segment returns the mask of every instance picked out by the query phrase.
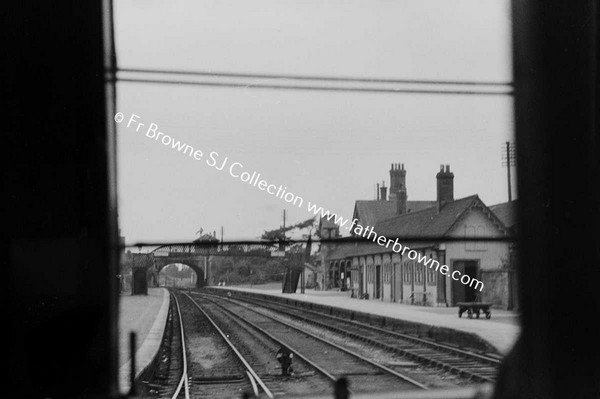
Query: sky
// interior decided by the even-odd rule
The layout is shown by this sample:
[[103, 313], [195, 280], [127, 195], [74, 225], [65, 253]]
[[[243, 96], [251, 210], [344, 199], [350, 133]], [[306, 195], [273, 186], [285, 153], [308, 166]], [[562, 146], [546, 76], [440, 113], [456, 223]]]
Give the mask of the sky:
[[[313, 216], [304, 208], [295, 207], [206, 164], [209, 152], [218, 151], [220, 159], [241, 163], [248, 172], [258, 171], [263, 179], [349, 219], [356, 199], [374, 199], [374, 185], [383, 181], [388, 187], [390, 163], [405, 163], [408, 200], [434, 200], [436, 195], [436, 175], [440, 164], [449, 164], [454, 174], [455, 199], [476, 194], [488, 205], [507, 201], [506, 169], [502, 167], [501, 148], [504, 142], [513, 140], [512, 96], [486, 96], [278, 90], [119, 82], [117, 86], [117, 110], [127, 117], [135, 113], [146, 126], [154, 122], [161, 131], [204, 152], [200, 162], [148, 138], [124, 122], [117, 125], [119, 224], [127, 243], [193, 241], [199, 228], [219, 233], [223, 225], [225, 240], [257, 239], [264, 231], [280, 227], [283, 208], [288, 211], [288, 225]], [[258, 0], [253, 2], [233, 0], [201, 1], [121, 0], [115, 3], [115, 33], [118, 67], [129, 68], [344, 77], [511, 82], [510, 2], [497, 0], [441, 1], [342, 0], [320, 1]]]

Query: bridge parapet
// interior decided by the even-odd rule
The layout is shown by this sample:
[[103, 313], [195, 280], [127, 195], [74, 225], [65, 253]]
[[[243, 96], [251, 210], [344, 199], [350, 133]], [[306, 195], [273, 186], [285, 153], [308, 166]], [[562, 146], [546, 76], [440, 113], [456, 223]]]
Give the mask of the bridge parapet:
[[268, 257], [272, 257], [272, 254], [278, 252], [279, 248], [276, 243], [269, 242], [263, 243], [228, 243], [206, 242], [201, 243], [179, 244], [172, 244], [160, 246], [151, 252], [156, 258], [171, 257], [186, 258], [200, 256], [245, 256]]

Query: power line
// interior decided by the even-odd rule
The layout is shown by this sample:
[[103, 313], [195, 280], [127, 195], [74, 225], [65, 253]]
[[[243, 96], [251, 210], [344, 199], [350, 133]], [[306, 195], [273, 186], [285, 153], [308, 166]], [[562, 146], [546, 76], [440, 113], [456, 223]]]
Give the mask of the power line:
[[216, 72], [200, 71], [186, 71], [160, 70], [133, 68], [118, 68], [117, 72], [152, 74], [165, 74], [194, 76], [256, 79], [272, 79], [295, 80], [329, 81], [334, 82], [374, 83], [411, 84], [451, 85], [488, 86], [507, 86], [512, 87], [512, 82], [482, 81], [446, 80], [406, 79], [382, 78], [369, 78], [347, 77], [297, 75], [249, 73]]
[[351, 87], [288, 85], [273, 84], [220, 82], [174, 80], [162, 79], [140, 78], [126, 78], [118, 77], [114, 81], [121, 82], [157, 84], [176, 85], [195, 86], [218, 87], [257, 89], [294, 90], [315, 91], [352, 92], [373, 93], [404, 94], [419, 94], [464, 95], [509, 96], [513, 95], [512, 89], [503, 91], [483, 90], [445, 90], [423, 89], [398, 89]]

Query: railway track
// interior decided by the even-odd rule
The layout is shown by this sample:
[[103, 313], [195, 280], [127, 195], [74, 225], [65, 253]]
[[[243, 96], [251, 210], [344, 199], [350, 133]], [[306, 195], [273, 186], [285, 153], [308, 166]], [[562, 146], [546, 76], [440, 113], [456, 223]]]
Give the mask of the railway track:
[[497, 371], [501, 361], [496, 358], [467, 351], [450, 346], [355, 321], [306, 309], [301, 309], [288, 305], [255, 298], [236, 296], [236, 300], [262, 307], [295, 320], [301, 321], [365, 343], [406, 357], [412, 360], [427, 366], [434, 366], [450, 372], [456, 375], [479, 382], [495, 382]]
[[149, 381], [137, 381], [135, 382], [143, 397], [148, 397], [167, 398], [178, 397], [181, 390], [189, 397], [188, 392], [188, 387], [185, 380], [187, 375], [187, 364], [185, 342], [181, 319], [181, 314], [177, 298], [171, 293], [170, 308], [160, 348], [156, 365]]
[[171, 294], [172, 297], [175, 301], [175, 305], [177, 313], [177, 319], [179, 322], [179, 327], [178, 329], [180, 333], [179, 338], [180, 346], [180, 354], [179, 358], [182, 366], [181, 375], [179, 382], [174, 393], [170, 396], [174, 399], [178, 398], [183, 386], [183, 390], [185, 399], [190, 399], [188, 378], [187, 359], [187, 353], [185, 343], [185, 336], [182, 316], [178, 300], [175, 295]]
[[264, 314], [244, 304], [218, 296], [209, 296], [202, 294], [195, 294], [202, 299], [202, 306], [206, 308], [209, 313], [214, 314], [226, 324], [231, 325], [234, 319], [236, 325], [255, 332], [282, 346], [286, 346], [295, 354], [295, 358], [299, 358], [323, 376], [333, 382], [344, 376], [351, 380], [350, 392], [367, 393], [381, 391], [390, 391], [394, 392], [419, 389], [428, 389], [425, 385], [411, 378], [404, 374], [362, 356], [355, 351], [341, 346], [284, 321]]
[[[187, 297], [189, 301], [181, 306], [183, 313], [180, 309], [181, 331], [185, 331], [183, 342], [187, 342], [187, 348], [183, 345], [183, 349], [188, 366], [184, 367], [179, 387], [171, 398], [175, 399], [185, 397], [185, 399], [200, 397], [238, 398], [245, 393], [259, 397], [274, 398], [274, 394], [249, 363], [209, 314], [204, 311], [191, 297]], [[175, 300], [179, 310], [178, 294], [173, 294]], [[185, 386], [185, 390], [180, 389], [181, 385]]]
[[204, 301], [200, 304], [195, 299], [188, 296], [189, 300], [193, 302], [196, 307], [203, 309], [222, 330], [256, 372], [259, 377], [267, 386], [274, 396], [304, 395], [307, 393], [329, 395], [332, 390], [332, 381], [322, 374], [309, 363], [301, 359], [295, 359], [294, 370], [294, 376], [282, 376], [280, 364], [276, 360], [275, 356], [278, 350], [284, 345], [281, 341], [260, 332], [244, 320], [222, 309], [211, 302]]

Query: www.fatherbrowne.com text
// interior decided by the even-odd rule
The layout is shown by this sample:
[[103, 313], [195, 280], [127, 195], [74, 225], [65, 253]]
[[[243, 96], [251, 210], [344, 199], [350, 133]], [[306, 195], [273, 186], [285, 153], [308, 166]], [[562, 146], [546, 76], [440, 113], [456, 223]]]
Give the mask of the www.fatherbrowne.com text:
[[[141, 117], [132, 113], [127, 122], [126, 127], [134, 129], [136, 133], [143, 134], [146, 138], [156, 141], [197, 161], [205, 161], [206, 165], [220, 171], [226, 170], [230, 176], [295, 206], [306, 209], [309, 213], [334, 222], [341, 228], [344, 228], [356, 235], [367, 239], [385, 248], [391, 248], [395, 252], [418, 262], [440, 273], [445, 276], [483, 292], [484, 282], [462, 273], [458, 270], [454, 270], [450, 274], [448, 265], [441, 265], [438, 261], [399, 243], [397, 239], [389, 239], [382, 235], [378, 235], [370, 226], [363, 227], [359, 224], [357, 219], [350, 220], [337, 215], [309, 201], [304, 202], [304, 198], [290, 191], [283, 185], [272, 184], [261, 178], [261, 174], [254, 171], [250, 172], [245, 169], [242, 163], [229, 161], [229, 157], [221, 157], [218, 152], [212, 151], [205, 154], [202, 150], [176, 139], [172, 136], [160, 131], [158, 125], [154, 123], [146, 124], [141, 122]], [[124, 114], [118, 111], [113, 119], [118, 123], [122, 123], [125, 119]]]

